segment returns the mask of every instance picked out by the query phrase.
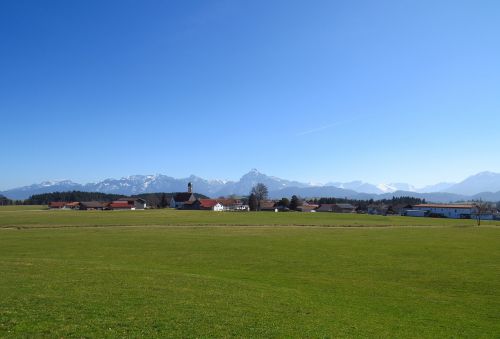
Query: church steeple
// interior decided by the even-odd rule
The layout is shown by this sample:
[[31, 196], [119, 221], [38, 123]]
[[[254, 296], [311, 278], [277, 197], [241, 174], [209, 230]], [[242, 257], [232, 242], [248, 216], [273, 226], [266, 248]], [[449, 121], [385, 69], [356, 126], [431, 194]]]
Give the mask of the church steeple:
[[188, 185], [188, 193], [192, 193], [192, 186], [193, 186], [191, 182], [189, 182]]

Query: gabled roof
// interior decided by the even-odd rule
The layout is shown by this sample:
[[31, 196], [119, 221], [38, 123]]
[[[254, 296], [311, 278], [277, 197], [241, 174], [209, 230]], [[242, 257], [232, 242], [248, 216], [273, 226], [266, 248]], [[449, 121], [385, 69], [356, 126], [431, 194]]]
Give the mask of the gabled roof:
[[242, 203], [241, 200], [237, 199], [233, 199], [231, 198], [225, 199], [226, 198], [222, 199], [213, 199], [215, 200], [221, 204], [225, 206], [237, 205]]
[[352, 209], [356, 208], [351, 204], [347, 203], [337, 203], [339, 204], [334, 204], [338, 207], [342, 209]]
[[260, 206], [261, 209], [274, 209], [275, 207], [274, 208], [275, 202], [273, 201], [261, 201]]
[[205, 208], [211, 208], [215, 206], [219, 203], [219, 201], [215, 199], [199, 199], [200, 205], [200, 207]]
[[309, 204], [307, 205], [302, 205], [297, 207], [297, 210], [313, 210], [319, 207], [319, 205]]
[[52, 207], [63, 207], [68, 203], [66, 202], [49, 202], [49, 206]]
[[318, 211], [334, 211], [340, 209], [345, 209], [354, 210], [355, 208], [352, 204], [346, 203], [337, 203], [335, 204], [321, 204], [317, 210]]
[[335, 206], [335, 204], [322, 204], [315, 210], [320, 211], [333, 211], [333, 210]]
[[467, 209], [474, 208], [474, 205], [470, 204], [417, 204], [419, 205], [415, 205], [414, 208], [441, 208], [460, 209]]
[[110, 204], [109, 207], [114, 208], [131, 208], [135, 206], [129, 204], [126, 202], [114, 202]]
[[84, 207], [89, 208], [101, 208], [105, 206], [107, 204], [102, 202], [96, 201], [90, 201], [88, 202], [83, 202], [79, 203]]
[[181, 193], [176, 193], [174, 197], [172, 198], [177, 202], [185, 202], [190, 200], [193, 195], [193, 193], [185, 192]]
[[144, 203], [147, 201], [141, 198], [133, 197], [125, 197], [123, 198], [118, 199], [118, 201], [126, 201], [130, 202], [141, 201], [139, 202]]

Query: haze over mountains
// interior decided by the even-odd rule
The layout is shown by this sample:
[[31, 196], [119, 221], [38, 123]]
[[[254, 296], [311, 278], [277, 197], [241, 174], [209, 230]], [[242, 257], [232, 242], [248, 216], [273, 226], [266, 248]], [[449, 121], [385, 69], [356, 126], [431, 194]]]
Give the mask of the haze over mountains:
[[74, 190], [124, 194], [128, 195], [155, 192], [174, 192], [185, 191], [188, 182], [192, 182], [195, 191], [212, 197], [226, 196], [231, 194], [246, 195], [256, 183], [263, 183], [268, 187], [271, 198], [289, 197], [294, 194], [304, 197], [333, 197], [359, 199], [373, 199], [390, 198], [394, 196], [412, 196], [424, 198], [429, 201], [446, 202], [481, 198], [485, 200], [500, 201], [500, 173], [482, 172], [467, 178], [459, 183], [440, 183], [421, 188], [405, 183], [373, 184], [357, 181], [343, 183], [339, 182], [332, 182], [322, 185], [317, 185], [287, 180], [261, 173], [254, 169], [236, 181], [208, 180], [192, 175], [190, 177], [177, 179], [166, 175], [135, 175], [118, 179], [106, 179], [98, 183], [78, 184], [69, 180], [57, 181], [49, 181], [38, 184], [7, 190], [0, 193], [5, 196], [12, 199], [25, 199], [34, 194]]

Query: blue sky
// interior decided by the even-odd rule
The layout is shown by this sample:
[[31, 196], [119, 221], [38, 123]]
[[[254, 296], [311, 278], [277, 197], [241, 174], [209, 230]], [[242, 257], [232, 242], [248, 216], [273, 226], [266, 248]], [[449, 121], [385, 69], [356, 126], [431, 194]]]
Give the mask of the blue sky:
[[251, 168], [288, 179], [318, 182], [360, 180], [371, 182], [408, 182], [421, 186], [442, 181], [456, 181], [482, 170], [500, 171], [500, 2], [494, 1], [96, 1], [15, 1], [0, 2], [0, 190], [50, 179], [71, 179], [79, 183], [129, 175], [161, 173], [180, 178], [193, 174], [209, 178], [237, 179]]

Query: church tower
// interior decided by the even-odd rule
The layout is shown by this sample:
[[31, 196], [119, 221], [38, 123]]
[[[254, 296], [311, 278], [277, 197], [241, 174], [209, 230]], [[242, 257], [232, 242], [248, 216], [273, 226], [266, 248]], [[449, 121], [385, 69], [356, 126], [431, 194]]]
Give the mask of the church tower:
[[188, 193], [192, 193], [192, 184], [190, 181], [188, 184]]

